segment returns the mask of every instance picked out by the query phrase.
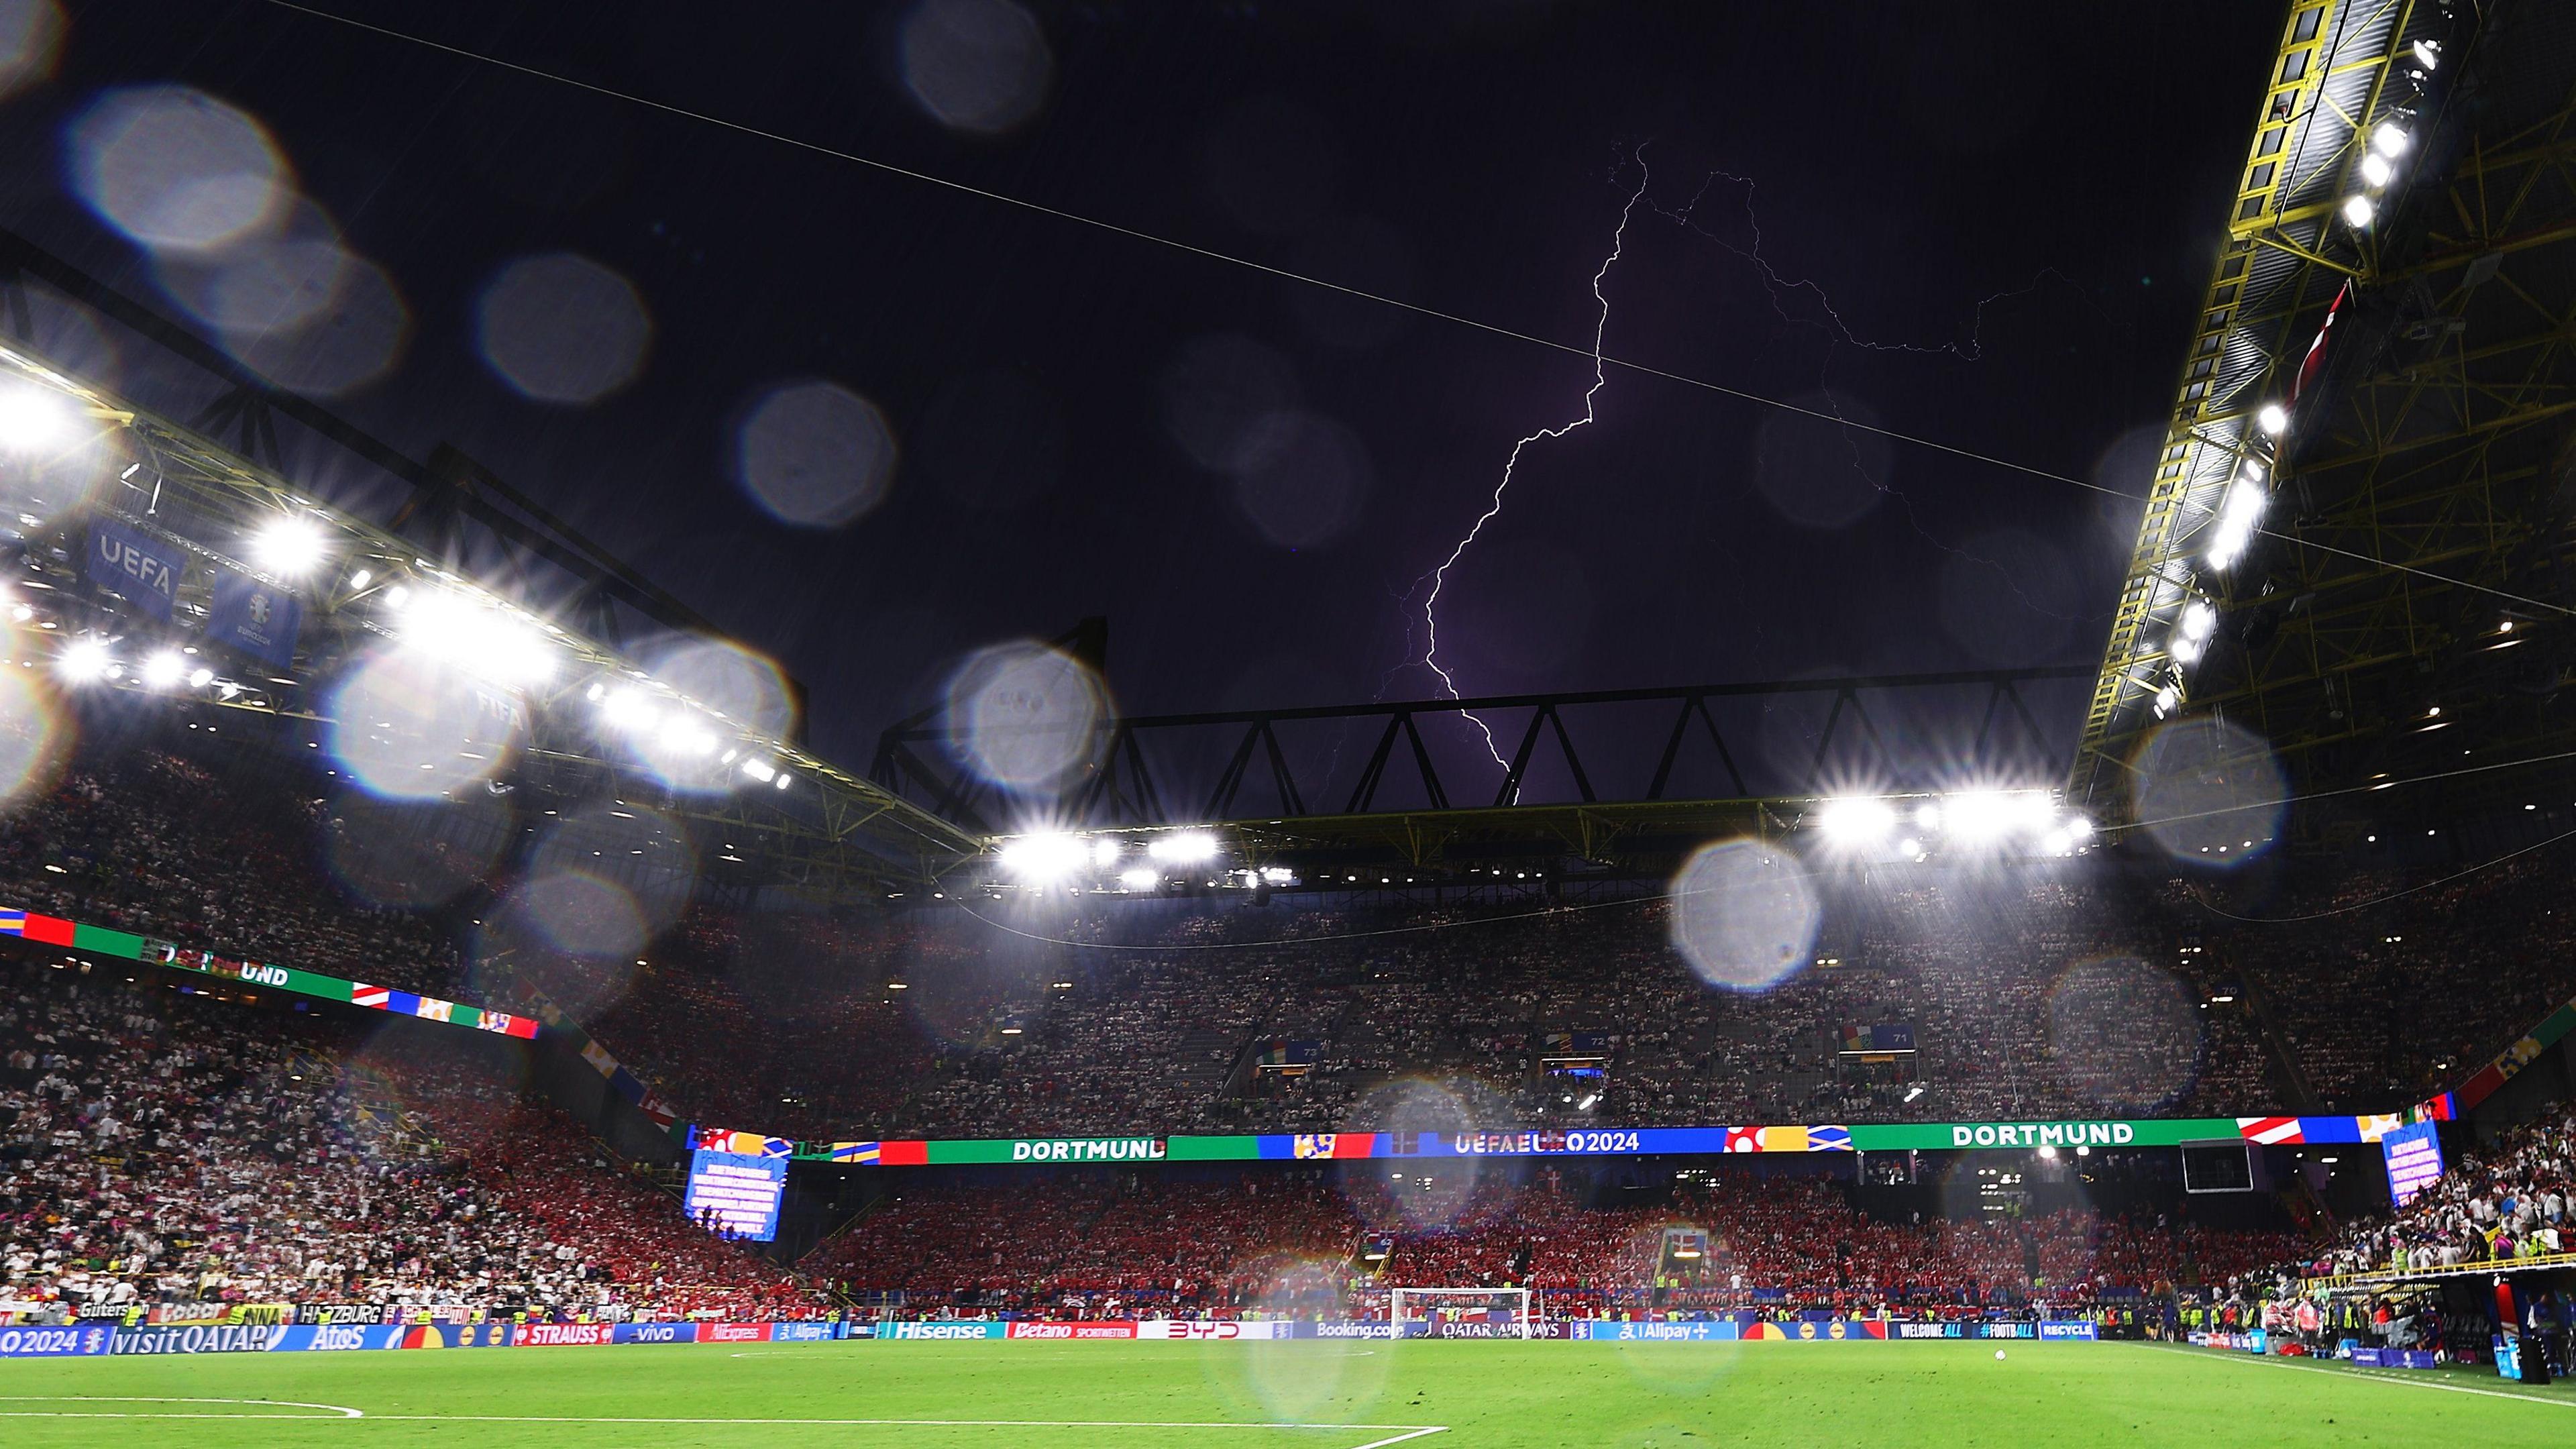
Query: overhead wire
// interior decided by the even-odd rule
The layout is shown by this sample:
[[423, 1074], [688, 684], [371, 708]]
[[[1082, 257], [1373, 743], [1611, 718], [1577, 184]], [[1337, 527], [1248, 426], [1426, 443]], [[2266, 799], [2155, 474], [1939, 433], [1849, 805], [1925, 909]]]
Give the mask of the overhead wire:
[[[1404, 300], [831, 146], [287, 0], [262, 0], [270, 6], [693, 121], [1284, 280], [1315, 287], [1739, 400], [2134, 503], [2147, 504], [2148, 497], [2087, 479], [1730, 386], [1452, 312]], [[2558, 614], [2576, 616], [2576, 611], [2480, 583], [2258, 526], [2254, 531], [2293, 544]]]

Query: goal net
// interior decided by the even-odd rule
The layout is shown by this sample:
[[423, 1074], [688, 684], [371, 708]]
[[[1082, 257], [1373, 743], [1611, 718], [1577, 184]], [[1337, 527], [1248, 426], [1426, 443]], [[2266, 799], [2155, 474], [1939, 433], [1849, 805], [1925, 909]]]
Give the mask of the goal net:
[[1390, 1321], [1397, 1337], [1418, 1333], [1430, 1337], [1529, 1337], [1533, 1326], [1531, 1290], [1523, 1287], [1403, 1287], [1390, 1289]]

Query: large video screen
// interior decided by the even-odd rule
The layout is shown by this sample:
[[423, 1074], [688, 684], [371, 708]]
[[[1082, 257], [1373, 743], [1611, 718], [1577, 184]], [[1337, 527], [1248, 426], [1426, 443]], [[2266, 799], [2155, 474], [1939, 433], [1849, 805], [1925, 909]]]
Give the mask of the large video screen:
[[702, 1150], [693, 1151], [683, 1204], [690, 1218], [724, 1234], [766, 1242], [775, 1238], [788, 1163], [786, 1159]]
[[2438, 1135], [2438, 1124], [2425, 1121], [2385, 1133], [2380, 1140], [2394, 1204], [2402, 1209], [2420, 1191], [2442, 1175], [2444, 1166]]

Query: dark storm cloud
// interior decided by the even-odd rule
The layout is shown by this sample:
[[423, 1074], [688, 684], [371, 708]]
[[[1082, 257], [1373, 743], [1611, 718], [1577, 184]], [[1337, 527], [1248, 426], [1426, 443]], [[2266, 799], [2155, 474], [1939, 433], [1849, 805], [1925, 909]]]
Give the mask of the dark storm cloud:
[[[0, 199], [7, 221], [146, 295], [155, 275], [66, 188], [64, 126], [114, 87], [187, 85], [257, 118], [368, 272], [335, 298], [331, 339], [259, 356], [417, 453], [452, 439], [793, 670], [812, 688], [814, 742], [847, 761], [979, 646], [1111, 617], [1110, 685], [1128, 709], [1199, 708], [1291, 678], [1307, 700], [1367, 697], [1408, 649], [1406, 593], [1484, 506], [1513, 440], [1580, 412], [1586, 360], [1403, 314], [261, 6], [208, 16], [175, 0], [69, 7], [57, 72], [0, 104]], [[1982, 6], [1971, 26], [1936, 8], [1498, 5], [1230, 7], [956, 5], [906, 60], [904, 6], [614, 16], [470, 1], [433, 10], [348, 0], [348, 14], [722, 117], [1572, 343], [1591, 338], [1596, 272], [1625, 196], [1615, 170], [1649, 141], [1659, 205], [1679, 208], [1713, 167], [1752, 177], [1764, 255], [1867, 337], [1978, 343], [1978, 359], [1855, 349], [1779, 298], [1738, 254], [1643, 213], [1606, 288], [1611, 352], [1766, 396], [1862, 400], [1887, 426], [2135, 489], [2118, 443], [2161, 405], [2213, 240], [2244, 108], [2204, 100], [2253, 91], [2269, 10], [2211, 2], [2065, 20], [2060, 6]], [[2090, 659], [2124, 546], [2092, 497], [1957, 458], [1890, 447], [1876, 505], [1818, 527], [1766, 487], [1763, 409], [1613, 368], [1594, 429], [1531, 449], [1508, 506], [1468, 556], [1452, 641], [1477, 688], [1623, 685], [1981, 662], [1941, 606], [1983, 607], [1956, 551], [2019, 529], [2066, 571], [2013, 653]], [[652, 329], [648, 365], [589, 405], [523, 397], [478, 354], [477, 300], [515, 258], [579, 255], [629, 282]], [[742, 423], [783, 380], [812, 380], [874, 407], [891, 469], [865, 507], [792, 528], [740, 486]], [[1214, 339], [1258, 362], [1175, 415], [1174, 367]], [[1304, 462], [1242, 482], [1244, 450], [1274, 413], [1306, 419]], [[122, 348], [129, 386], [169, 388]], [[2015, 292], [2052, 266], [2069, 284]]]

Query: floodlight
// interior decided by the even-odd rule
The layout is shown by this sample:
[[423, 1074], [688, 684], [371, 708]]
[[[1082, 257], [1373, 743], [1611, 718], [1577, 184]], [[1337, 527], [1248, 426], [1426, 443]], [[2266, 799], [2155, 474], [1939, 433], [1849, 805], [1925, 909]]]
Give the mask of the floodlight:
[[2393, 159], [2404, 154], [2411, 145], [2411, 135], [2393, 121], [2383, 121], [2371, 132], [2370, 145], [2373, 151], [2381, 156]]
[[56, 670], [68, 683], [81, 684], [107, 677], [114, 661], [107, 641], [85, 637], [70, 642], [56, 659]]
[[1846, 847], [1861, 847], [1880, 843], [1894, 830], [1897, 812], [1883, 799], [1853, 796], [1827, 801], [1821, 813], [1821, 825], [1827, 839], [1834, 844]]
[[2365, 195], [2355, 194], [2343, 203], [2340, 214], [2348, 224], [2357, 228], [2368, 226], [2375, 215], [2375, 204]]
[[2411, 51], [2414, 59], [2425, 70], [2429, 72], [2437, 69], [2440, 61], [2440, 42], [2430, 39], [2419, 39], [2412, 44]]
[[366, 588], [373, 578], [372, 570], [361, 568], [354, 571], [349, 577], [347, 586], [353, 590], [360, 590]]
[[163, 650], [154, 653], [145, 660], [140, 671], [143, 683], [154, 688], [167, 688], [180, 682], [187, 672], [186, 659], [174, 650]]
[[2003, 792], [1987, 790], [1955, 793], [1947, 797], [1942, 815], [1948, 834], [1970, 843], [1986, 842], [2000, 839], [2011, 826], [2012, 810]]
[[2177, 705], [2179, 701], [2178, 691], [2171, 685], [2166, 685], [2158, 691], [2154, 699], [2154, 710], [2159, 717], [2170, 713]]
[[1122, 843], [1114, 839], [1105, 838], [1095, 842], [1091, 849], [1092, 860], [1096, 867], [1105, 870], [1115, 865], [1123, 853]]
[[2037, 1155], [2044, 1160], [2053, 1160], [2058, 1156], [2057, 1148], [2052, 1144], [2043, 1143], [2037, 1149]]
[[271, 573], [284, 577], [295, 577], [308, 573], [321, 562], [327, 549], [328, 539], [323, 529], [307, 516], [285, 515], [271, 520], [252, 538], [250, 550], [254, 562]]
[[1176, 865], [1196, 865], [1214, 859], [1219, 852], [1217, 837], [1205, 831], [1183, 831], [1157, 837], [1147, 846], [1147, 853], [1153, 860]]
[[2394, 170], [2393, 163], [2386, 157], [2375, 152], [2363, 156], [2360, 172], [2365, 183], [2374, 188], [2385, 187], [2393, 177]]
[[0, 390], [0, 446], [17, 451], [31, 451], [54, 444], [69, 430], [70, 414], [67, 404], [57, 395], [29, 384]]
[[2290, 421], [2288, 412], [2280, 403], [2265, 403], [2257, 412], [2257, 424], [2266, 435], [2277, 436], [2285, 432]]
[[793, 778], [788, 772], [781, 770], [775, 777], [773, 782], [774, 788], [783, 791], [789, 788]]
[[2198, 662], [2202, 654], [2202, 646], [2197, 640], [2178, 632], [2168, 640], [2168, 655], [2183, 665], [2190, 665]]
[[1151, 868], [1135, 867], [1122, 872], [1119, 878], [1120, 884], [1130, 891], [1142, 891], [1155, 889], [1160, 883], [1160, 874]]
[[2180, 618], [2180, 629], [2184, 636], [2195, 641], [2206, 639], [2214, 629], [2217, 617], [2214, 609], [2204, 601], [2195, 600], [2186, 606]]
[[214, 680], [214, 674], [212, 670], [204, 667], [200, 667], [188, 673], [187, 682], [193, 688], [204, 688]]
[[622, 730], [642, 732], [652, 729], [659, 723], [659, 714], [643, 691], [630, 688], [620, 688], [605, 695], [601, 702], [601, 716], [608, 724]]
[[742, 766], [742, 773], [755, 781], [766, 783], [776, 777], [778, 771], [766, 761], [756, 757], [745, 759]]
[[1916, 824], [1925, 830], [1937, 829], [1941, 823], [1943, 813], [1938, 803], [1928, 802], [1917, 808], [1914, 814]]
[[1071, 836], [1054, 832], [1043, 832], [1022, 837], [1004, 844], [999, 851], [1000, 863], [1011, 873], [1031, 882], [1048, 882], [1072, 874], [1082, 866], [1085, 854], [1082, 844]]
[[505, 604], [478, 591], [444, 588], [427, 590], [415, 595], [400, 586], [387, 592], [387, 603], [399, 612], [398, 640], [405, 646], [463, 670], [505, 684], [538, 684], [552, 675], [557, 663], [555, 650], [536, 625]]

